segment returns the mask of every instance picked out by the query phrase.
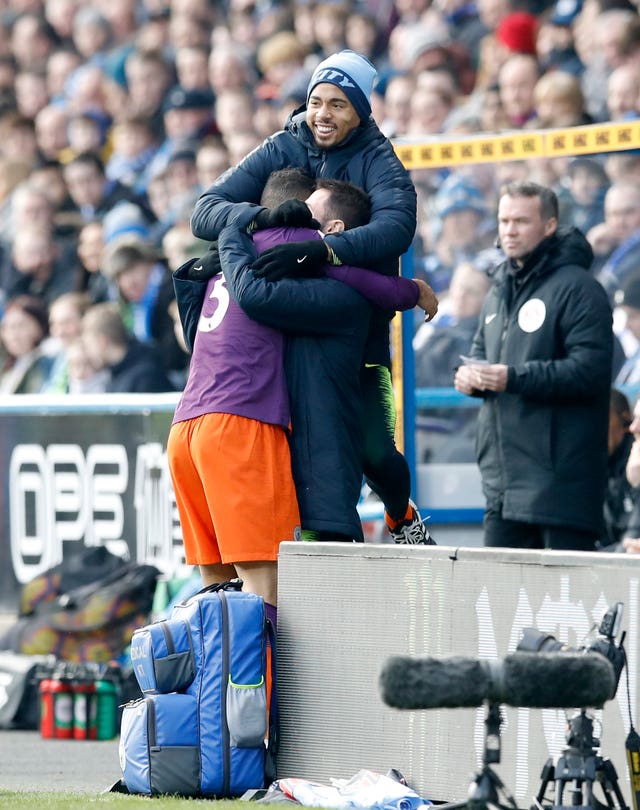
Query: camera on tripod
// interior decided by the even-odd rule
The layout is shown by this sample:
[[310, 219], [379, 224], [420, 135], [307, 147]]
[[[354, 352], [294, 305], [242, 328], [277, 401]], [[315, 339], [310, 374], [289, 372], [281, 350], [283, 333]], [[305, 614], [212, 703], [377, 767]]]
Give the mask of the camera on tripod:
[[552, 635], [532, 627], [524, 628], [522, 638], [516, 647], [516, 651], [537, 653], [546, 652], [582, 652], [589, 653], [594, 652], [604, 656], [612, 665], [615, 678], [615, 687], [608, 699], [612, 699], [615, 695], [617, 688], [625, 663], [625, 654], [622, 646], [624, 638], [624, 634], [617, 644], [616, 640], [622, 623], [624, 603], [617, 602], [607, 610], [598, 626], [589, 635], [582, 646], [573, 648], [564, 643], [559, 641]]
[[[598, 753], [600, 741], [593, 733], [593, 721], [584, 706], [579, 712], [568, 718], [565, 738], [568, 745], [557, 758], [548, 760], [542, 770], [540, 787], [531, 810], [562, 810], [567, 806], [592, 810], [604, 810], [608, 808], [628, 810], [618, 783], [616, 769], [612, 762]], [[624, 604], [617, 601], [604, 615], [600, 625], [591, 632], [584, 645], [576, 649], [560, 642], [553, 636], [532, 628], [526, 628], [516, 650], [523, 652], [573, 652], [596, 653], [605, 657], [611, 663], [615, 682], [607, 699], [613, 699], [626, 661], [623, 645], [624, 635], [616, 642], [622, 620]], [[605, 802], [599, 801], [592, 790], [596, 784], [600, 786]]]

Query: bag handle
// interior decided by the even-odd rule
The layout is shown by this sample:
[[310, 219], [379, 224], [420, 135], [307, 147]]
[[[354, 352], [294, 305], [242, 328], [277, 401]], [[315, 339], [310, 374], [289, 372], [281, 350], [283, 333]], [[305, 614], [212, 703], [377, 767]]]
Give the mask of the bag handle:
[[201, 590], [197, 592], [196, 596], [202, 594], [223, 591], [241, 591], [243, 586], [243, 580], [239, 578], [234, 578], [234, 579], [220, 583], [213, 583], [210, 585], [203, 587]]

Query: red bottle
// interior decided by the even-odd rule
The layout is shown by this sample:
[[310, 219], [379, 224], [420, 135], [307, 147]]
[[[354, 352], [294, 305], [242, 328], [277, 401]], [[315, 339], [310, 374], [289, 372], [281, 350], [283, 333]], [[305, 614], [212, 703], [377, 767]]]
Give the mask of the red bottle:
[[54, 675], [52, 678], [41, 681], [39, 688], [41, 700], [41, 713], [40, 728], [42, 738], [70, 739], [73, 735], [73, 694], [71, 684], [68, 680]]

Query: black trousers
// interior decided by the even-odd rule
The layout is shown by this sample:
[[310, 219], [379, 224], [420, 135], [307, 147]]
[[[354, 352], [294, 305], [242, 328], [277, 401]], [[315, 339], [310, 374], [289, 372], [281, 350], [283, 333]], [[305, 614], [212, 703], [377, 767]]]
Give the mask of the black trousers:
[[363, 471], [367, 483], [384, 504], [386, 510], [394, 520], [401, 520], [406, 512], [411, 490], [411, 478], [408, 464], [405, 458], [397, 449], [394, 438], [396, 415], [390, 371], [385, 365], [362, 366], [361, 375], [361, 386], [364, 405], [364, 448]]
[[585, 551], [596, 551], [595, 543], [599, 538], [599, 533], [559, 526], [532, 524], [503, 518], [500, 512], [496, 510], [487, 510], [483, 518], [484, 538], [484, 546], [489, 547], [518, 548], [527, 549], [547, 549]]

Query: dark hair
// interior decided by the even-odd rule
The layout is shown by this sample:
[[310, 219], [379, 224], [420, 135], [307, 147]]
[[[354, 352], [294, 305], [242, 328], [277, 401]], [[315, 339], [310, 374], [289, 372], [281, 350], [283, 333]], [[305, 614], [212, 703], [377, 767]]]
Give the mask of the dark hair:
[[271, 173], [264, 187], [260, 201], [263, 206], [273, 208], [290, 199], [296, 199], [305, 200], [313, 191], [315, 187], [315, 181], [303, 169], [294, 167], [278, 170]]
[[541, 218], [546, 221], [552, 218], [558, 219], [559, 213], [558, 199], [554, 191], [551, 189], [531, 181], [513, 181], [503, 186], [500, 191], [500, 196], [523, 197], [531, 198], [536, 197], [540, 199], [540, 208]]
[[327, 208], [331, 218], [340, 219], [345, 223], [345, 230], [365, 225], [369, 222], [371, 211], [371, 201], [369, 195], [360, 188], [348, 182], [331, 179], [319, 179], [316, 185], [318, 189], [325, 188], [331, 193]]
[[104, 164], [98, 153], [88, 151], [79, 154], [73, 157], [65, 166], [82, 165], [87, 165], [96, 169], [100, 174], [105, 175], [105, 169]]
[[14, 309], [19, 310], [28, 315], [37, 322], [41, 330], [43, 338], [47, 336], [49, 332], [48, 309], [47, 305], [44, 300], [36, 296], [24, 294], [8, 300], [4, 309], [5, 314]]
[[616, 388], [612, 388], [610, 392], [610, 407], [616, 414], [622, 424], [628, 428], [631, 423], [631, 410], [629, 402], [625, 394]]

